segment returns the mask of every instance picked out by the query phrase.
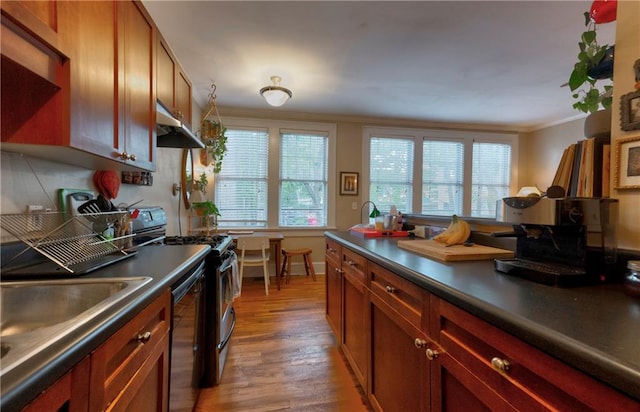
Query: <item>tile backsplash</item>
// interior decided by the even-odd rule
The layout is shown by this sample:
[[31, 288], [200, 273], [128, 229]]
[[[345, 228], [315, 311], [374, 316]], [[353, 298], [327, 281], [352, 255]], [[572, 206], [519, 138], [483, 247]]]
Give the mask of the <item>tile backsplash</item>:
[[[93, 175], [95, 171], [61, 163], [53, 162], [16, 153], [1, 151], [1, 183], [0, 213], [25, 213], [27, 205], [41, 205], [46, 209], [57, 211], [61, 207], [58, 203], [58, 188], [88, 189], [97, 193], [97, 189], [93, 182]], [[172, 185], [180, 182], [182, 149], [168, 149], [158, 148], [157, 153], [157, 170], [153, 174], [153, 186], [121, 184], [117, 199], [111, 201], [116, 205], [123, 203], [128, 204], [144, 199], [140, 204], [146, 206], [162, 206], [168, 214], [167, 235], [179, 235], [182, 228], [182, 234], [186, 236], [186, 215], [180, 196], [173, 196]], [[182, 216], [182, 223], [178, 217]]]

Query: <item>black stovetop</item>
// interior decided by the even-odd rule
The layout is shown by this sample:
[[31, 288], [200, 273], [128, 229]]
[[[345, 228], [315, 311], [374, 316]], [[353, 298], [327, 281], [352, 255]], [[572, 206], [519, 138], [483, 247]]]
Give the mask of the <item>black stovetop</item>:
[[225, 234], [217, 234], [208, 236], [204, 235], [186, 236], [167, 236], [164, 240], [165, 245], [177, 245], [200, 244], [206, 244], [210, 245], [212, 249], [212, 253], [219, 255], [232, 248], [233, 239], [229, 236]]

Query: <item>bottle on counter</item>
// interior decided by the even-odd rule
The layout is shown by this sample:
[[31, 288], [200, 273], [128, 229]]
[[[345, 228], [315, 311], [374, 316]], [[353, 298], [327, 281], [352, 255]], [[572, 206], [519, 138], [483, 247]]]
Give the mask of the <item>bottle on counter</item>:
[[403, 222], [402, 215], [400, 211], [399, 210], [397, 214], [396, 229], [398, 231], [402, 231], [403, 226]]

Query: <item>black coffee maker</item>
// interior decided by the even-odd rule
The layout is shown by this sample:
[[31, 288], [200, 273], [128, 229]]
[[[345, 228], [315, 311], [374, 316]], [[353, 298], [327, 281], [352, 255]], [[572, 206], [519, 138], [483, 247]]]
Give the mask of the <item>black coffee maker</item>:
[[497, 221], [513, 223], [513, 231], [508, 233], [498, 233], [493, 236], [517, 236], [515, 259], [496, 259], [495, 264], [498, 271], [548, 285], [569, 286], [591, 284], [604, 281], [611, 275], [616, 263], [616, 239], [615, 232], [617, 219], [618, 199], [588, 198], [549, 198], [537, 197], [508, 197], [497, 202]]

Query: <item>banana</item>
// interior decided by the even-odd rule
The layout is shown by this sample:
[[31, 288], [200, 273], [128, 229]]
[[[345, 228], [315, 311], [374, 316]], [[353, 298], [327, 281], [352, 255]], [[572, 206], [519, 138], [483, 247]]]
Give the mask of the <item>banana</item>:
[[444, 243], [447, 245], [452, 245], [464, 243], [468, 238], [471, 232], [470, 227], [468, 223], [458, 218], [456, 214], [452, 216], [452, 221], [445, 231], [434, 237], [433, 240], [434, 240], [440, 243]]

